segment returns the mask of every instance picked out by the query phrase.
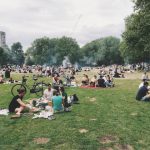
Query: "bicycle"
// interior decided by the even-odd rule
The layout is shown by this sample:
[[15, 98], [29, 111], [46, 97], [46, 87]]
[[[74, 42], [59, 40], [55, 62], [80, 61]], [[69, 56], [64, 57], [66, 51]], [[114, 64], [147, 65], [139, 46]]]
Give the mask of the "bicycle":
[[33, 78], [34, 82], [32, 86], [31, 84], [31, 89], [30, 86], [26, 84], [27, 80], [27, 77], [29, 76], [22, 76], [22, 82], [14, 85], [11, 89], [11, 92], [13, 96], [16, 96], [18, 93], [20, 89], [24, 89], [26, 95], [27, 91], [27, 89], [30, 90], [30, 93], [33, 94], [35, 93], [36, 95], [41, 97], [42, 96], [45, 89], [47, 88], [48, 84], [44, 83], [43, 81], [41, 82], [35, 82], [38, 80], [34, 75]]

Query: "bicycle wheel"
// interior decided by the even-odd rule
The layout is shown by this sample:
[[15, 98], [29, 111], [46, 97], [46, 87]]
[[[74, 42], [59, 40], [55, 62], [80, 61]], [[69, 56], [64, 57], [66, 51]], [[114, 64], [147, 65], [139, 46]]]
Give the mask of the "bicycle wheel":
[[25, 86], [21, 84], [15, 84], [11, 89], [11, 94], [14, 96], [18, 95], [18, 93], [20, 89], [24, 89], [25, 93], [25, 95], [27, 91]]
[[49, 86], [45, 83], [41, 82], [42, 83], [37, 83], [35, 87], [35, 91], [36, 95], [42, 97], [43, 95], [44, 90]]

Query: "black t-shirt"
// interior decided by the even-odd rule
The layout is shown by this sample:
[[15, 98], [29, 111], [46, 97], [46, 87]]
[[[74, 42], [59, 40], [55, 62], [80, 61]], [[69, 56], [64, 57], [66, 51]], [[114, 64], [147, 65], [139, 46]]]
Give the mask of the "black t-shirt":
[[138, 90], [136, 97], [136, 100], [140, 100], [146, 95], [148, 91], [147, 87], [143, 86]]
[[101, 78], [99, 79], [98, 80], [98, 86], [101, 87], [106, 87], [105, 84], [105, 80]]
[[64, 107], [69, 107], [70, 105], [69, 103], [68, 105], [67, 94], [66, 92], [62, 92], [62, 96], [64, 97], [63, 101], [64, 99]]
[[16, 97], [15, 95], [9, 105], [9, 112], [15, 112], [15, 109], [20, 107], [20, 105], [17, 100], [17, 99], [21, 99], [22, 101], [22, 99], [18, 94]]

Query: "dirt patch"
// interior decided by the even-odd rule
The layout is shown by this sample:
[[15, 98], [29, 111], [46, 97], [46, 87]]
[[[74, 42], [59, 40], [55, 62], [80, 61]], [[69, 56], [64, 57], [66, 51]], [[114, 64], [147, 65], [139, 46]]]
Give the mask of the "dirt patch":
[[137, 113], [132, 113], [129, 115], [133, 116], [137, 116]]
[[118, 138], [116, 136], [108, 135], [106, 136], [102, 136], [104, 137], [98, 138], [98, 139], [100, 143], [105, 144], [116, 142], [118, 141]]
[[138, 143], [142, 144], [146, 144], [145, 143], [143, 140], [139, 140]]
[[107, 148], [101, 148], [98, 150], [114, 150], [110, 147], [105, 147]]
[[91, 118], [90, 121], [96, 121], [98, 119], [94, 118]]
[[122, 144], [117, 144], [116, 146], [115, 144], [115, 149], [120, 150], [134, 150], [134, 148], [130, 145], [125, 144], [121, 145]]
[[87, 133], [89, 131], [85, 129], [79, 129], [79, 132], [82, 133]]
[[90, 99], [90, 102], [95, 102], [96, 100], [96, 98], [94, 97]]
[[47, 144], [49, 142], [49, 138], [36, 138], [32, 141], [34, 141], [34, 143], [39, 144]]

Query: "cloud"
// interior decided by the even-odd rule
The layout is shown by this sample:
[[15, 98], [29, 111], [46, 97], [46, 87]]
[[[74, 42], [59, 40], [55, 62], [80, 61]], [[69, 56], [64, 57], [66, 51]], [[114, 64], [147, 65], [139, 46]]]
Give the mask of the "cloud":
[[14, 1], [6, 0], [0, 0], [0, 30], [5, 31], [6, 33], [7, 42], [9, 46], [13, 43], [17, 41], [21, 42], [25, 49], [30, 46], [34, 39], [45, 36], [47, 36], [51, 38], [56, 37], [60, 37], [64, 35], [76, 38], [79, 44], [82, 45], [92, 40], [102, 37], [110, 35], [120, 37], [120, 35], [124, 29], [124, 18], [133, 12], [133, 5], [130, 0], [81, 0], [35, 0], [12, 0]]

